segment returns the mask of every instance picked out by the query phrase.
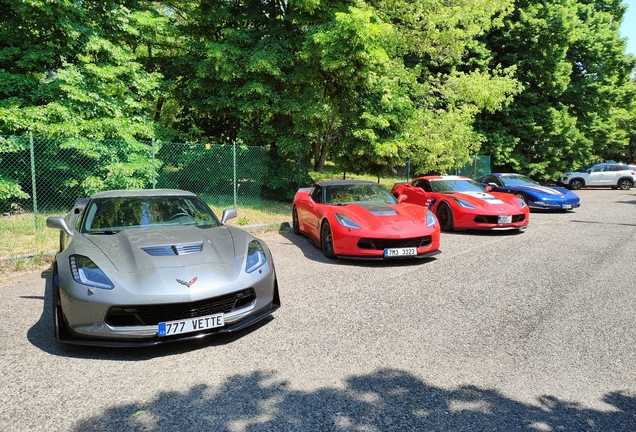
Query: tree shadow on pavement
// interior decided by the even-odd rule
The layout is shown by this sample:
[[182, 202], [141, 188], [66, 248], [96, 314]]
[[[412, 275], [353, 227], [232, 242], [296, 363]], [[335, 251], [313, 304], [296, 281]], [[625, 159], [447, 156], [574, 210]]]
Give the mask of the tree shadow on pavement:
[[278, 380], [275, 373], [258, 371], [245, 376], [236, 375], [227, 379], [218, 389], [198, 384], [186, 393], [170, 392], [159, 394], [152, 402], [109, 407], [102, 415], [79, 421], [74, 426], [77, 431], [117, 430], [136, 431], [172, 431], [176, 430], [201, 431], [465, 431], [597, 431], [634, 432], [636, 424], [636, 396], [617, 392], [606, 395], [602, 401], [609, 405], [607, 411], [594, 410], [549, 396], [542, 396], [533, 404], [525, 404], [506, 397], [497, 391], [469, 386], [446, 390], [429, 385], [410, 374], [401, 370], [387, 369], [367, 375], [349, 377], [344, 387], [328, 388], [305, 392], [291, 389], [288, 383]]

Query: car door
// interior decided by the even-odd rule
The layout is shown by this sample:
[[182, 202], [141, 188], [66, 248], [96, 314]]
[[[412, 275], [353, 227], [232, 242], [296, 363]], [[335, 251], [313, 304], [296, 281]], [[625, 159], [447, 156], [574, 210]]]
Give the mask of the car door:
[[621, 176], [621, 167], [618, 165], [607, 165], [604, 174], [604, 186], [613, 186], [617, 185], [618, 181]]
[[429, 192], [425, 191], [427, 184], [426, 180], [421, 179], [412, 181], [408, 188], [405, 188], [403, 193], [408, 197], [407, 202], [424, 206], [426, 206], [431, 196]]
[[304, 225], [306, 232], [319, 241], [320, 238], [320, 228], [318, 225], [322, 217], [322, 212], [320, 208], [323, 202], [324, 188], [317, 184], [312, 192], [302, 215], [299, 212], [299, 221], [301, 220]]
[[604, 180], [605, 182], [604, 175], [605, 165], [594, 165], [589, 169], [589, 173], [586, 181], [586, 185], [591, 186], [599, 186], [604, 185]]

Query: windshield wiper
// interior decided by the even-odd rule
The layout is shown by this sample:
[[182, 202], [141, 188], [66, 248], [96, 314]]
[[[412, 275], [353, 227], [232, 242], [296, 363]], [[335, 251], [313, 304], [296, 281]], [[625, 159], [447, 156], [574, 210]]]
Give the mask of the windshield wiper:
[[111, 230], [105, 230], [103, 231], [94, 231], [86, 232], [86, 234], [103, 235], [113, 235], [118, 233], [121, 231]]

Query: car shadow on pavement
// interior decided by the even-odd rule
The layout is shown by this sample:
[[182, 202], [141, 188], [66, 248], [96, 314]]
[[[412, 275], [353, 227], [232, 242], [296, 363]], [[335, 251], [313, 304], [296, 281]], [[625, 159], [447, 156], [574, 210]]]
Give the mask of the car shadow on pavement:
[[276, 317], [270, 316], [247, 328], [236, 332], [210, 335], [202, 339], [161, 344], [156, 346], [123, 348], [78, 346], [59, 343], [54, 336], [52, 328], [51, 301], [51, 269], [43, 271], [41, 276], [45, 284], [44, 296], [32, 297], [38, 300], [43, 300], [43, 310], [39, 319], [27, 332], [27, 338], [32, 345], [52, 355], [67, 357], [90, 359], [105, 359], [121, 361], [134, 361], [147, 360], [164, 356], [176, 355], [186, 352], [212, 346], [219, 346], [231, 343], [255, 331], [271, 322]]
[[410, 373], [395, 369], [383, 369], [367, 375], [350, 375], [343, 384], [336, 387], [322, 387], [313, 391], [301, 391], [292, 389], [289, 383], [278, 378], [275, 372], [255, 371], [246, 375], [233, 375], [217, 387], [201, 384], [193, 386], [186, 392], [171, 392], [157, 393], [154, 400], [107, 407], [100, 415], [78, 420], [72, 429], [78, 431], [129, 430], [160, 431], [186, 430], [191, 431], [237, 430], [250, 431], [341, 431], [508, 431], [513, 430], [536, 431], [573, 431], [592, 430], [622, 432], [633, 431], [636, 420], [636, 396], [616, 391], [605, 395], [601, 401], [609, 406], [603, 410], [592, 409], [548, 395], [539, 396], [531, 405], [510, 399], [497, 390], [481, 388], [469, 385], [449, 390], [429, 385]]

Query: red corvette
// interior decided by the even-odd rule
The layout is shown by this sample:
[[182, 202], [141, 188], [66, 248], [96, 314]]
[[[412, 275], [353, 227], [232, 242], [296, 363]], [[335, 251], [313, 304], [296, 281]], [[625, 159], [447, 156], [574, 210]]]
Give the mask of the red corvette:
[[405, 202], [417, 204], [430, 208], [436, 215], [443, 231], [451, 231], [455, 229], [505, 230], [526, 228], [529, 222], [529, 209], [524, 201], [512, 194], [492, 192], [467, 177], [459, 176], [427, 176], [417, 178], [406, 184], [395, 184], [391, 192], [396, 196], [406, 195]]
[[436, 218], [429, 210], [413, 204], [400, 203], [381, 185], [368, 181], [343, 180], [318, 182], [313, 188], [300, 188], [294, 198], [292, 206], [293, 232], [297, 234], [304, 234], [321, 248], [326, 257], [358, 258], [367, 259], [419, 258], [429, 257], [439, 253], [440, 235], [440, 228]]

